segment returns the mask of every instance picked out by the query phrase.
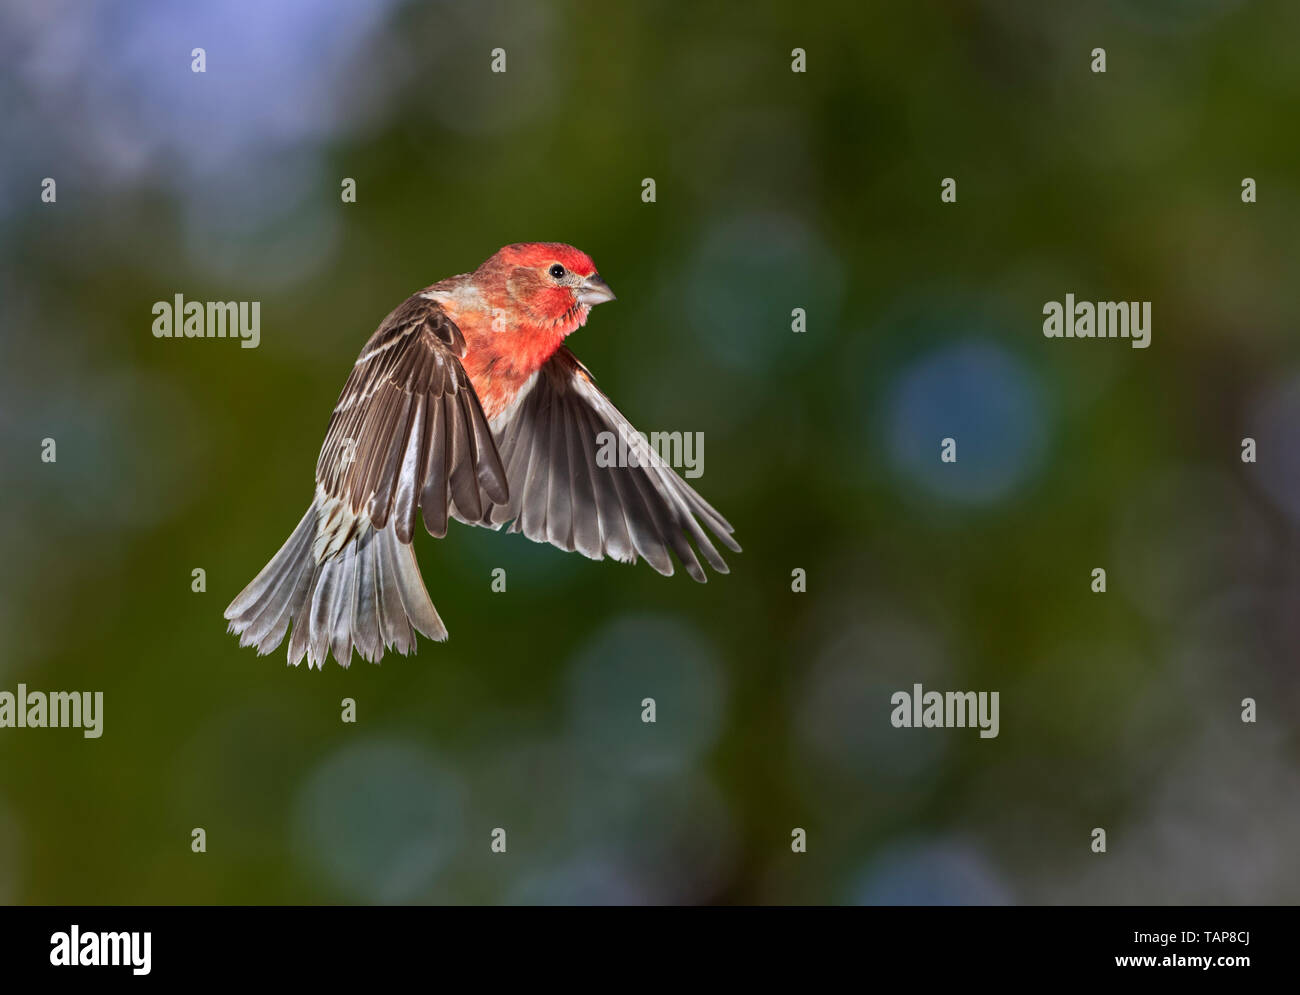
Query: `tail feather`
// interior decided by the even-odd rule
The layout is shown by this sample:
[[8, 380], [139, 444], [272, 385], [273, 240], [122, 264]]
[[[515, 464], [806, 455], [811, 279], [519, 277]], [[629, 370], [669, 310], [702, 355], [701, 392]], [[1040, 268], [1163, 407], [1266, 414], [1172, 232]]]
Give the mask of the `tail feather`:
[[[305, 620], [308, 624], [307, 659], [309, 666], [314, 666], [317, 660], [323, 663], [328, 656], [330, 611], [334, 586], [338, 572], [337, 568], [338, 560], [332, 559], [321, 563], [320, 575], [312, 591]], [[292, 658], [290, 662], [296, 665], [300, 661]]]
[[[417, 631], [434, 640], [441, 641], [447, 639], [447, 632], [430, 599], [415, 562], [412, 547], [398, 542], [393, 530], [384, 530], [391, 540], [384, 544], [383, 551], [401, 601], [408, 624]], [[415, 645], [415, 634], [410, 632], [411, 645]]]
[[356, 592], [359, 569], [357, 543], [349, 543], [342, 557], [338, 570], [339, 575], [331, 617], [331, 646], [336, 660], [351, 659], [353, 640], [351, 633], [356, 611]]
[[354, 644], [363, 659], [374, 660], [382, 652], [384, 645], [380, 633], [378, 608], [376, 598], [376, 574], [375, 557], [376, 543], [367, 542], [359, 548], [358, 582], [355, 624], [352, 634]]
[[287, 661], [296, 666], [306, 657], [309, 667], [322, 668], [330, 653], [344, 668], [349, 665], [354, 647], [364, 660], [379, 662], [389, 647], [405, 655], [417, 648], [416, 631], [441, 642], [448, 634], [428, 595], [411, 546], [400, 542], [391, 523], [380, 532], [370, 527], [360, 528], [344, 546], [323, 562], [316, 562], [317, 504], [313, 504], [284, 545], [225, 611], [230, 631], [240, 636], [240, 646], [253, 646], [261, 656], [281, 645], [292, 624]]
[[[268, 652], [278, 646], [288, 632], [291, 623], [298, 605], [303, 602], [315, 573], [315, 563], [308, 557], [307, 561], [298, 565], [297, 574], [292, 583], [286, 584], [283, 589], [287, 595], [274, 622], [264, 631], [259, 631], [256, 638], [248, 641], [267, 645], [267, 651], [259, 650], [259, 653]], [[241, 639], [254, 635], [251, 628]], [[267, 617], [271, 614], [268, 608]]]
[[383, 643], [394, 646], [403, 654], [407, 653], [415, 638], [402, 603], [398, 589], [396, 575], [391, 565], [386, 544], [376, 544], [374, 555], [376, 561], [378, 590], [377, 601], [379, 616], [379, 626]]
[[[242, 626], [238, 631], [243, 632], [260, 618], [268, 614], [267, 609], [279, 600], [287, 601], [293, 586], [285, 581], [292, 572], [295, 581], [304, 557], [305, 547], [308, 551], [315, 528], [314, 508], [308, 510], [294, 531], [271, 560], [235, 599], [225, 611], [225, 618]], [[247, 645], [257, 640], [251, 639], [240, 644]], [[271, 622], [275, 622], [275, 615], [271, 614]]]
[[[297, 667], [307, 651], [310, 630], [304, 610], [310, 605], [312, 594], [321, 576], [322, 566], [313, 561], [306, 566], [309, 581], [295, 596], [295, 600], [288, 609], [293, 625], [288, 647], [287, 658], [289, 663]], [[259, 645], [258, 653], [268, 653], [277, 647], [273, 645], [268, 645], [264, 649]]]

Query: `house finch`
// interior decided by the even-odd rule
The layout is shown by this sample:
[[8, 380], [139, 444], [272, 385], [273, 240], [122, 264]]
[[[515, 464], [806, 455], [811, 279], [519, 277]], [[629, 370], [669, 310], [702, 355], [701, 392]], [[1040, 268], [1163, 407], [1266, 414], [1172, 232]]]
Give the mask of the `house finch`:
[[695, 549], [721, 574], [728, 569], [700, 522], [729, 549], [739, 551], [731, 525], [672, 470], [657, 459], [626, 460], [612, 467], [596, 457], [601, 437], [640, 438], [562, 341], [586, 322], [591, 307], [615, 297], [587, 254], [560, 243], [523, 243], [504, 247], [473, 272], [446, 279], [416, 293], [389, 314], [363, 348], [335, 407], [317, 464], [315, 499], [283, 547], [224, 612], [232, 632], [263, 655], [277, 647], [293, 624], [287, 660], [322, 667], [330, 651], [346, 668], [354, 646], [364, 659], [377, 662], [389, 646], [407, 655], [416, 646], [415, 630], [441, 642], [448, 634], [426, 591], [411, 545], [418, 515], [434, 537], [446, 535], [449, 516], [469, 525], [508, 529], [590, 558], [635, 562], [640, 555], [664, 576], [674, 573], [670, 549], [696, 581], [707, 579]]

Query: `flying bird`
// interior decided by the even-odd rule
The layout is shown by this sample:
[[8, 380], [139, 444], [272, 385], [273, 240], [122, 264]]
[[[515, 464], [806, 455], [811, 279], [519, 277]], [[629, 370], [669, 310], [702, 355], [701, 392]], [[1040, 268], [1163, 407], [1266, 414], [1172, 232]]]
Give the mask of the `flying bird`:
[[729, 570], [710, 537], [739, 553], [732, 526], [661, 459], [597, 459], [602, 440], [640, 438], [563, 341], [586, 322], [591, 308], [615, 297], [587, 254], [562, 243], [522, 243], [503, 247], [473, 272], [448, 278], [412, 295], [388, 315], [363, 347], [335, 406], [317, 463], [314, 501], [284, 545], [224, 612], [231, 632], [262, 655], [277, 648], [290, 630], [288, 663], [323, 668], [330, 652], [346, 668], [354, 647], [362, 658], [377, 663], [389, 647], [407, 655], [416, 648], [416, 631], [441, 642], [448, 635], [423, 582], [411, 543], [419, 520], [434, 537], [445, 537], [449, 520], [513, 532], [598, 560], [646, 561], [662, 575], [673, 574], [672, 553], [695, 581], [706, 581], [701, 557], [720, 574]]

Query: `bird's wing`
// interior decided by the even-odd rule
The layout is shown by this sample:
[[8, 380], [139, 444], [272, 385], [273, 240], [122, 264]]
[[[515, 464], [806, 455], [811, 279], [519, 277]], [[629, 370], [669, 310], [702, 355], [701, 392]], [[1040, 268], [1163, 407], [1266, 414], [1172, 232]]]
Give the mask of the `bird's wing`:
[[[479, 524], [495, 527], [510, 523], [510, 530], [596, 560], [606, 557], [632, 563], [641, 555], [661, 574], [672, 575], [671, 549], [694, 580], [705, 582], [705, 573], [689, 539], [714, 569], [723, 574], [729, 570], [700, 522], [731, 550], [740, 551], [728, 522], [665, 463], [658, 459], [568, 349], [561, 347], [540, 371], [532, 388], [509, 415], [493, 427], [509, 482], [510, 499], [490, 507]], [[607, 457], [618, 452], [621, 439], [624, 447], [639, 452], [638, 465], [621, 466]]]
[[416, 294], [388, 316], [362, 350], [335, 407], [315, 471], [319, 490], [323, 491], [317, 553], [320, 560], [341, 548], [355, 529], [355, 519], [363, 514], [380, 530], [391, 520], [399, 540], [410, 544], [419, 507], [428, 532], [439, 537], [446, 535], [448, 514], [477, 521], [492, 504], [508, 501], [507, 477], [476, 393], [459, 360], [467, 350], [462, 333], [437, 303]]

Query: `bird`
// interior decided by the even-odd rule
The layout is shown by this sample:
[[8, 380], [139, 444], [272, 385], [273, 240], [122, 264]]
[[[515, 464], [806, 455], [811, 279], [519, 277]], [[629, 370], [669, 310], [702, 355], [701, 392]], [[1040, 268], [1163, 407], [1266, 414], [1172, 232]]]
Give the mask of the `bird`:
[[386, 316], [360, 352], [335, 404], [316, 466], [313, 501], [283, 546], [225, 610], [229, 631], [262, 656], [275, 650], [289, 633], [287, 662], [323, 670], [329, 654], [348, 668], [353, 651], [376, 664], [390, 648], [407, 656], [416, 649], [418, 633], [438, 642], [449, 636], [423, 582], [412, 544], [419, 523], [435, 538], [445, 537], [450, 518], [467, 525], [506, 530], [594, 560], [646, 561], [662, 575], [674, 574], [673, 555], [693, 580], [707, 581], [701, 559], [722, 575], [730, 571], [714, 542], [740, 553], [732, 525], [654, 453], [614, 461], [598, 457], [606, 439], [643, 440], [564, 343], [568, 336], [586, 324], [592, 307], [616, 298], [589, 255], [563, 242], [532, 242], [504, 246], [471, 272], [447, 278], [413, 294]]

